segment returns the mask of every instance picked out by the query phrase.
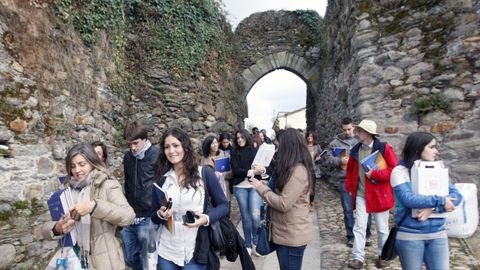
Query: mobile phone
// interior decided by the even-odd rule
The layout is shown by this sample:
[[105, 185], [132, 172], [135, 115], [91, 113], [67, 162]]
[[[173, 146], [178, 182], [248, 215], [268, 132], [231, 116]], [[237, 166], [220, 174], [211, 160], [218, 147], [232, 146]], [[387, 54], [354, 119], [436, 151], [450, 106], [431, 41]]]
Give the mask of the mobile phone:
[[194, 211], [187, 211], [185, 215], [182, 216], [183, 222], [185, 224], [190, 224], [195, 222], [195, 218], [197, 218], [199, 217], [192, 212]]
[[166, 210], [169, 210], [172, 206], [173, 205], [172, 198], [169, 198], [166, 205]]

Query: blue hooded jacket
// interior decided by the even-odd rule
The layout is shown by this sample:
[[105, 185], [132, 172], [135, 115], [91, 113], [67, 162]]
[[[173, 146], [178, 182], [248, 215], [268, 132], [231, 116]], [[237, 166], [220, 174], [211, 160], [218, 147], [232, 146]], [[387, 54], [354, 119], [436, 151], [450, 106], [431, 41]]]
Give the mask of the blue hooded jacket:
[[399, 231], [410, 233], [427, 234], [439, 232], [445, 230], [445, 218], [430, 218], [424, 221], [420, 221], [417, 219], [411, 217], [411, 208], [434, 208], [436, 212], [441, 213], [445, 212], [445, 208], [444, 208], [446, 197], [455, 198], [453, 202], [455, 206], [459, 205], [463, 199], [462, 196], [456, 187], [449, 181], [449, 196], [441, 196], [421, 195], [412, 191], [411, 186], [410, 172], [407, 167], [404, 166], [404, 162], [400, 161], [399, 165], [394, 168], [391, 175], [391, 184], [395, 193], [396, 205], [396, 210], [395, 223], [398, 224], [406, 211], [409, 212], [400, 227]]

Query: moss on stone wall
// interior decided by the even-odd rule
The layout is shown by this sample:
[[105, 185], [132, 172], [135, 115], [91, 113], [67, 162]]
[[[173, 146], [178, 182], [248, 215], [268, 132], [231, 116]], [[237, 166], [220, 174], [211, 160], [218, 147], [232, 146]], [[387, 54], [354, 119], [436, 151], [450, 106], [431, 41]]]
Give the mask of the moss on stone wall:
[[[57, 14], [73, 25], [80, 34], [86, 46], [93, 46], [97, 43], [99, 31], [103, 29], [108, 32], [118, 73], [111, 85], [114, 90], [122, 96], [128, 96], [125, 89], [126, 79], [135, 80], [135, 76], [129, 77], [125, 73], [126, 49], [130, 41], [127, 37], [132, 34], [139, 37], [134, 41], [140, 43], [145, 57], [141, 61], [160, 64], [177, 78], [193, 77], [202, 75], [202, 68], [207, 62], [221, 70], [224, 63], [228, 62], [234, 48], [228, 39], [230, 30], [227, 24], [217, 1], [209, 0], [200, 1], [192, 0], [187, 1], [173, 0], [154, 1], [120, 0], [105, 1], [101, 0], [76, 1], [72, 0], [60, 0], [57, 5]], [[216, 51], [213, 55], [210, 51]]]

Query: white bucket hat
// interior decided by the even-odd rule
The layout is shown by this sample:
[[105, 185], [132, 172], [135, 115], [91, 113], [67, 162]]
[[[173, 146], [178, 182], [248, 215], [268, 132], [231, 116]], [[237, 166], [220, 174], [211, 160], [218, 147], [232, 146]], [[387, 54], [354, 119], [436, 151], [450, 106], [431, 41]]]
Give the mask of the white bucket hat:
[[374, 121], [365, 119], [361, 121], [360, 124], [357, 125], [357, 127], [361, 128], [367, 132], [373, 135], [379, 135], [376, 131], [377, 127], [376, 123]]

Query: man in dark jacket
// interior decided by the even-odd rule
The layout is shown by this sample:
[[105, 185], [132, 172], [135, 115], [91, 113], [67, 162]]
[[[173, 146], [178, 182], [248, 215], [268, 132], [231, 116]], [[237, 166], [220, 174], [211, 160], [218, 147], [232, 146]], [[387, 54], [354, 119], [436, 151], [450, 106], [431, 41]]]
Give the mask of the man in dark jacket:
[[135, 212], [136, 216], [134, 223], [126, 227], [122, 231], [122, 238], [124, 245], [126, 264], [135, 270], [140, 270], [145, 269], [146, 263], [148, 232], [150, 220], [152, 195], [152, 189], [156, 168], [156, 162], [160, 152], [159, 148], [152, 145], [147, 136], [147, 131], [143, 124], [139, 121], [134, 121], [126, 126], [124, 133], [124, 138], [128, 144], [130, 149], [125, 153], [123, 161], [125, 180], [125, 194], [129, 204], [131, 205]]

